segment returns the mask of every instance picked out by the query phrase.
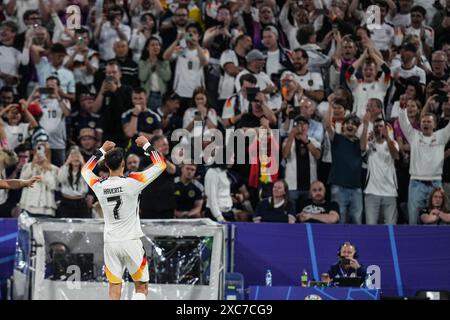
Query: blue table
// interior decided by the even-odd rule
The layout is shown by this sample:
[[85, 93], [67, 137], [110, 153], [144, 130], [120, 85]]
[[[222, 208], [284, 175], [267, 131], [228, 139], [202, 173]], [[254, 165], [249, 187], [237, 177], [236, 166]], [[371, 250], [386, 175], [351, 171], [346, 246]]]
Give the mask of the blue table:
[[249, 286], [249, 299], [252, 300], [380, 300], [380, 290], [376, 289], [352, 288], [322, 287], [308, 287], [286, 286], [267, 287], [265, 286]]

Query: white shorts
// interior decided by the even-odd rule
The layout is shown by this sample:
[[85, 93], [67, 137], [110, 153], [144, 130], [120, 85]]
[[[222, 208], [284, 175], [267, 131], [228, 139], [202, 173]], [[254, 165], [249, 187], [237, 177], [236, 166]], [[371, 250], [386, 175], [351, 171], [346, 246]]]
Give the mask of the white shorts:
[[104, 243], [104, 251], [105, 271], [109, 282], [115, 284], [122, 283], [122, 278], [125, 268], [126, 268], [134, 281], [145, 282], [149, 282], [149, 275], [146, 254], [141, 240], [125, 240], [127, 241]]

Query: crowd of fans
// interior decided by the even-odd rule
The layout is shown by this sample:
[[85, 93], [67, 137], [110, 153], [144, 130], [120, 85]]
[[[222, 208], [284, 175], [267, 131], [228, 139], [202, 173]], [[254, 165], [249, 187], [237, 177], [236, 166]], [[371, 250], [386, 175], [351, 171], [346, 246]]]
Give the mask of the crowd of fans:
[[[40, 174], [43, 180], [33, 188], [21, 190], [0, 190], [0, 217], [12, 217], [24, 212], [35, 215], [77, 218], [101, 217], [101, 209], [81, 176], [81, 168], [103, 141], [110, 140], [126, 150], [126, 172], [142, 170], [152, 162], [133, 142], [138, 135], [144, 135], [167, 160], [167, 170], [141, 193], [141, 219], [158, 219], [210, 217], [218, 221], [353, 223], [450, 224], [450, 209], [447, 198], [450, 194], [450, 72], [450, 1], [408, 0], [7, 0], [0, 4], [0, 178], [27, 178]], [[201, 165], [185, 158], [180, 165], [170, 157], [178, 141], [171, 140], [174, 130], [185, 128], [190, 138], [203, 137], [202, 150], [206, 150], [215, 129], [263, 129], [273, 133], [245, 145], [248, 158], [264, 139], [273, 142], [268, 157], [244, 164], [221, 164], [205, 160]], [[79, 28], [69, 28], [66, 7], [79, 5], [81, 15]], [[279, 155], [279, 170], [268, 174], [265, 169], [275, 158]], [[105, 179], [108, 175], [107, 168], [100, 165], [96, 172]]]

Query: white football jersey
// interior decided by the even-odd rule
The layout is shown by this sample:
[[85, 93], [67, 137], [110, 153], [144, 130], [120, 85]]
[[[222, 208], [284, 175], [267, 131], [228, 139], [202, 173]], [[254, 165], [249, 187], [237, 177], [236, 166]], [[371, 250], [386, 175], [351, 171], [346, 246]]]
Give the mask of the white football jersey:
[[128, 177], [123, 177], [115, 176], [102, 180], [92, 172], [94, 168], [103, 155], [101, 150], [91, 157], [82, 170], [82, 175], [97, 197], [101, 206], [105, 223], [104, 232], [104, 242], [115, 242], [127, 240], [139, 239], [144, 235], [141, 228], [139, 214], [139, 195], [142, 190], [162, 173], [166, 169], [166, 164], [162, 156], [150, 146], [146, 149], [150, 155], [153, 165], [141, 172], [131, 172]]

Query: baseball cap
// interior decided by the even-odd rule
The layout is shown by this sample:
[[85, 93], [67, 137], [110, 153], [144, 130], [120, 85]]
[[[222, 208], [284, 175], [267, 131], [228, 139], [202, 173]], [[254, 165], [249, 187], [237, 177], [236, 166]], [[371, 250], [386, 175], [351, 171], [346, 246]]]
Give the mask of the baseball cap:
[[257, 60], [265, 60], [266, 58], [266, 57], [261, 51], [257, 49], [252, 49], [246, 56], [246, 61], [249, 62]]
[[277, 28], [271, 25], [268, 26], [263, 29], [263, 31], [269, 31], [275, 34], [278, 39], [279, 37], [279, 33], [277, 29], [275, 29]]

